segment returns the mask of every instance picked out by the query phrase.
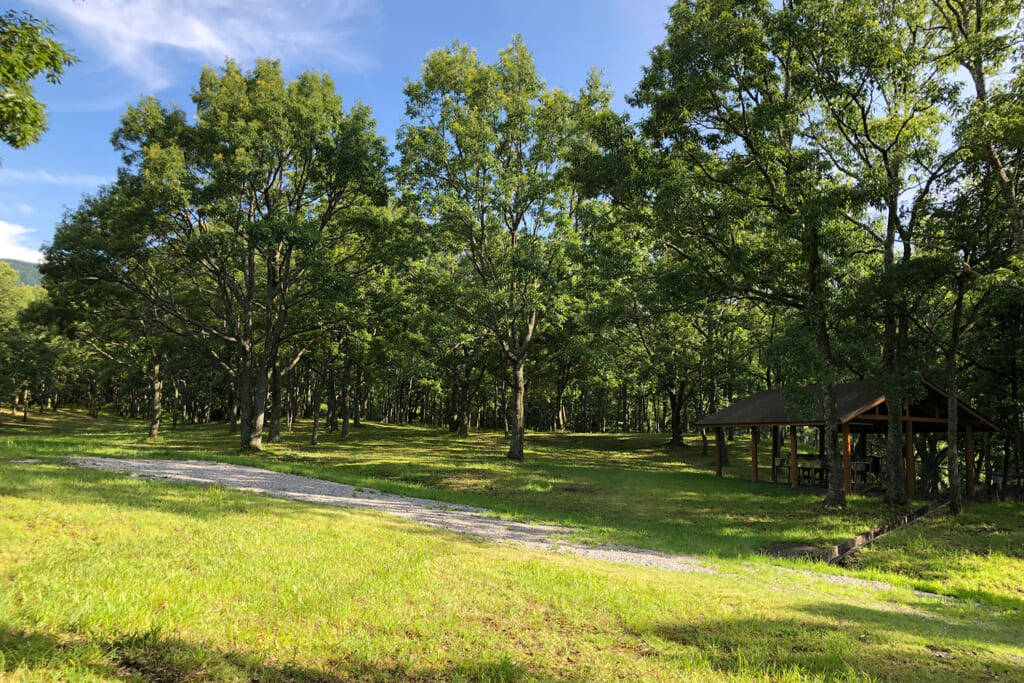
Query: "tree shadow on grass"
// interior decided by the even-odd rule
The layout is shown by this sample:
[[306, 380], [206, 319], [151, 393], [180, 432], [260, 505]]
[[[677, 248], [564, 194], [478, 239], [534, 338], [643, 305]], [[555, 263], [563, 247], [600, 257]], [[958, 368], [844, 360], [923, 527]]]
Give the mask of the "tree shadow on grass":
[[[841, 603], [827, 603], [803, 609], [805, 618], [747, 618], [692, 622], [657, 623], [645, 634], [693, 652], [712, 668], [728, 675], [765, 675], [772, 679], [794, 671], [830, 679], [871, 677], [878, 680], [911, 681], [1024, 680], [1024, 633], [1020, 616], [978, 615], [978, 621], [963, 618], [963, 607], [938, 606], [933, 602], [920, 604], [910, 609], [878, 609]], [[1020, 655], [993, 652], [989, 645], [1017, 648]]]
[[442, 667], [422, 666], [383, 659], [374, 661], [343, 652], [332, 658], [313, 664], [279, 660], [259, 653], [224, 650], [150, 632], [123, 635], [110, 639], [89, 639], [77, 635], [29, 632], [0, 624], [0, 679], [6, 674], [37, 675], [63, 680], [90, 674], [94, 677], [156, 683], [174, 683], [205, 680], [214, 681], [337, 683], [352, 681], [452, 681], [510, 683], [539, 677], [507, 656], [457, 662]]

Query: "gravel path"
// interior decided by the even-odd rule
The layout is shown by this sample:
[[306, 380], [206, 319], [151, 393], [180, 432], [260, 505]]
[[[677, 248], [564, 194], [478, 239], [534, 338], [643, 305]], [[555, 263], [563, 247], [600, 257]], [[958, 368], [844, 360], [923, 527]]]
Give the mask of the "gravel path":
[[[497, 518], [485, 509], [433, 500], [402, 496], [333, 482], [246, 466], [204, 461], [117, 459], [89, 457], [71, 457], [70, 461], [82, 467], [129, 472], [136, 476], [206, 485], [219, 484], [229, 488], [266, 494], [276, 497], [319, 504], [370, 509], [397, 516], [415, 522], [472, 536], [533, 549], [574, 555], [617, 563], [676, 571], [735, 576], [706, 566], [696, 557], [671, 555], [651, 550], [627, 546], [594, 546], [568, 542], [565, 538], [576, 530], [565, 526], [525, 523]], [[891, 585], [880, 581], [781, 567], [770, 568], [782, 574], [798, 575], [808, 580], [857, 587], [884, 592], [892, 589]], [[943, 597], [914, 590], [919, 597], [947, 600]], [[751, 570], [761, 574], [767, 569], [763, 566], [747, 565]]]
[[71, 457], [71, 462], [84, 467], [129, 472], [150, 478], [201, 484], [219, 484], [229, 488], [262, 493], [281, 498], [328, 505], [373, 509], [415, 522], [504, 543], [511, 543], [533, 549], [558, 552], [614, 562], [683, 572], [720, 573], [701, 564], [698, 558], [665, 554], [650, 550], [630, 547], [591, 546], [568, 542], [564, 538], [576, 530], [562, 526], [524, 523], [497, 518], [484, 509], [432, 500], [402, 496], [328, 481], [245, 466], [203, 461], [148, 460]]

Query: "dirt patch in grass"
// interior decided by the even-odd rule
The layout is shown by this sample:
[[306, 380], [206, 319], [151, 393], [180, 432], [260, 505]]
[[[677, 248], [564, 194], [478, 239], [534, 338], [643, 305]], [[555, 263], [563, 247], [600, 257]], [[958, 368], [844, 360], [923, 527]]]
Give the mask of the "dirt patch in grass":
[[762, 549], [763, 554], [774, 557], [787, 558], [797, 558], [818, 559], [824, 551], [822, 548], [816, 546], [791, 542], [774, 543]]
[[558, 491], [566, 493], [578, 493], [595, 494], [600, 492], [597, 487], [584, 485], [564, 485], [557, 487]]

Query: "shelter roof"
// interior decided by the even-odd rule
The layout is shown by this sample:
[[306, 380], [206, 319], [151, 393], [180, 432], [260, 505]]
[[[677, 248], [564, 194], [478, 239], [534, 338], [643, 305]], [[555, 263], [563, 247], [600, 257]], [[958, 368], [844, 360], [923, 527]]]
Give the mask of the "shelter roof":
[[[785, 392], [781, 389], [763, 390], [738, 401], [697, 423], [697, 427], [739, 427], [803, 425], [820, 426], [824, 424], [824, 410], [822, 390], [815, 386]], [[857, 381], [836, 385], [839, 422], [866, 431], [884, 431], [887, 419], [884, 394], [868, 381]], [[946, 392], [930, 381], [923, 381], [927, 397], [909, 406], [909, 414], [902, 419], [915, 421], [915, 431], [943, 431], [947, 423]], [[960, 401], [957, 415], [960, 421], [982, 431], [995, 431], [999, 428], [992, 422]]]

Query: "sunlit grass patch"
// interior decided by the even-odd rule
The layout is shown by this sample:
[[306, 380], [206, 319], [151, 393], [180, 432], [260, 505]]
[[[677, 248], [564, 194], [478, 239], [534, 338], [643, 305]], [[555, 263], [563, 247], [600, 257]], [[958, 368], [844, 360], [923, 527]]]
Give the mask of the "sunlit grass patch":
[[309, 446], [309, 425], [301, 423], [278, 444], [272, 444], [261, 454], [244, 454], [223, 425], [166, 427], [158, 440], [146, 439], [142, 425], [97, 421], [106, 427], [89, 434], [78, 431], [81, 416], [75, 416], [74, 433], [55, 431], [20, 448], [23, 453], [216, 460], [257, 466], [396, 493], [485, 507], [512, 518], [580, 527], [584, 540], [642, 546], [668, 552], [742, 558], [752, 556], [771, 543], [794, 541], [825, 547], [887, 520], [891, 513], [879, 507], [876, 499], [852, 496], [849, 510], [839, 515], [821, 509], [822, 491], [792, 491], [786, 485], [750, 482], [748, 452], [741, 439], [732, 446], [732, 463], [723, 478], [712, 477], [714, 463], [692, 436], [685, 448], [668, 448], [664, 435], [578, 435], [542, 433], [528, 435], [526, 462], [515, 463], [503, 458], [507, 445], [500, 433], [474, 432], [465, 440], [441, 430], [414, 426], [364, 425], [343, 441], [335, 434], [323, 434], [320, 445]]
[[968, 506], [962, 514], [956, 517], [943, 513], [932, 515], [909, 527], [891, 533], [859, 552], [852, 565], [860, 572], [882, 576], [898, 575], [922, 590], [957, 596], [962, 599], [1000, 605], [1008, 609], [1024, 610], [1024, 506], [1012, 503], [981, 503]]
[[0, 677], [9, 680], [226, 680], [230, 681], [467, 680], [867, 680], [930, 681], [1011, 678], [1018, 672], [1024, 626], [1020, 612], [989, 610], [914, 595], [905, 589], [890, 591], [826, 583], [770, 566], [729, 564], [724, 575], [682, 574], [582, 560], [477, 541], [369, 512], [295, 503], [214, 487], [174, 484], [52, 463], [4, 465], [0, 512]]

